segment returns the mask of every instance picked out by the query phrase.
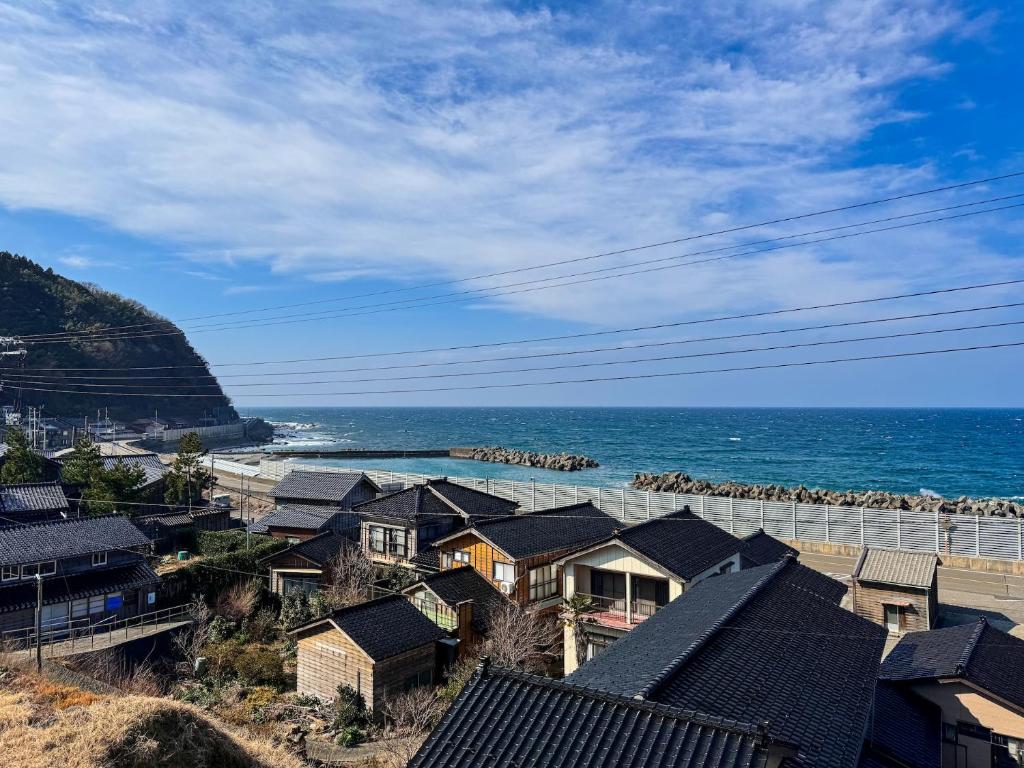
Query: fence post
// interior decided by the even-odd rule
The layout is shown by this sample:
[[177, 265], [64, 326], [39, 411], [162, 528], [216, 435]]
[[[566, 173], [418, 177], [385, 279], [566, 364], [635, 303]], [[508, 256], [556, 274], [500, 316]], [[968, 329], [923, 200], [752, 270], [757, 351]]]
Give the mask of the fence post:
[[573, 486], [574, 490], [574, 504], [578, 504], [579, 502], [579, 488], [578, 484]]
[[830, 534], [830, 505], [826, 504], [825, 507], [825, 543], [831, 543]]
[[705, 495], [700, 495], [701, 504], [700, 505], [700, 514], [701, 518], [706, 518], [705, 509]]
[[860, 509], [860, 543], [862, 547], [865, 545], [865, 507], [862, 506]]
[[625, 508], [626, 504], [625, 497], [625, 489], [620, 489], [620, 508], [621, 514], [620, 516], [623, 521], [625, 521]]
[[980, 515], [975, 517], [975, 556], [980, 558]]
[[1018, 560], [1024, 560], [1024, 526], [1022, 526], [1023, 519], [1018, 517]]
[[798, 539], [797, 532], [796, 501], [791, 501], [792, 519], [792, 539], [794, 540]]
[[760, 527], [762, 531], [765, 530], [764, 504], [763, 499], [759, 501], [760, 517]]
[[940, 528], [940, 516], [938, 510], [935, 513], [935, 518], [934, 522], [935, 526], [935, 549], [936, 553], [941, 553]]
[[734, 502], [733, 497], [729, 497], [729, 530], [731, 534], [734, 533]]
[[535, 479], [531, 478], [531, 512], [536, 511], [536, 486]]
[[489, 495], [491, 492], [491, 483], [490, 478], [485, 479], [485, 485], [486, 491]]
[[901, 512], [898, 508], [896, 511], [896, 522], [897, 544], [897, 549], [901, 549]]
[[646, 492], [646, 516], [647, 520], [651, 520], [651, 493], [648, 489]]

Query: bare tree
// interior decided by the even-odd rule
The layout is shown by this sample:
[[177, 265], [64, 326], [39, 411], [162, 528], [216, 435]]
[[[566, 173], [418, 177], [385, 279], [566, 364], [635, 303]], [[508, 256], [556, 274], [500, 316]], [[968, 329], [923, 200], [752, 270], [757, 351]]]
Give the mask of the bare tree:
[[237, 582], [220, 593], [217, 598], [216, 610], [217, 614], [233, 622], [238, 623], [252, 614], [259, 604], [261, 587], [257, 581], [254, 579], [249, 581]]
[[495, 665], [507, 668], [516, 668], [531, 672], [542, 672], [557, 653], [552, 649], [558, 644], [561, 632], [556, 616], [523, 609], [512, 602], [492, 611], [489, 618], [488, 636], [484, 644], [484, 651], [492, 660]]
[[369, 598], [374, 578], [374, 566], [359, 547], [346, 545], [330, 560], [325, 569], [327, 577], [323, 591], [331, 607], [344, 607], [360, 603]]
[[211, 616], [210, 610], [201, 597], [196, 597], [189, 605], [188, 613], [191, 619], [191, 624], [184, 627], [175, 634], [173, 641], [174, 645], [194, 669], [196, 661], [200, 656], [209, 639], [209, 627]]
[[388, 768], [404, 768], [411, 760], [431, 730], [438, 724], [448, 704], [439, 697], [434, 689], [427, 687], [419, 687], [398, 695], [385, 698], [381, 706], [384, 722], [377, 741], [380, 747], [378, 758]]

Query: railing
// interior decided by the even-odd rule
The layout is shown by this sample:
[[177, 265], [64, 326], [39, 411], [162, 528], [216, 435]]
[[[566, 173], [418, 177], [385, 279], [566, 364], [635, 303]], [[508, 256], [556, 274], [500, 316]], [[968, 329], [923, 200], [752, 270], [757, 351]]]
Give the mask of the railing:
[[653, 615], [661, 606], [646, 600], [632, 600], [628, 617], [626, 610], [626, 600], [623, 596], [618, 598], [577, 592], [576, 595], [590, 600], [592, 609], [589, 615], [599, 622], [609, 622], [613, 624], [638, 624]]
[[[591, 500], [601, 510], [629, 524], [659, 517], [687, 506], [697, 515], [740, 537], [760, 529], [781, 539], [905, 549], [958, 556], [1024, 561], [1024, 519], [837, 506], [768, 501], [663, 492], [552, 484], [495, 479], [448, 477], [449, 481], [518, 502], [524, 513]], [[426, 475], [298, 463], [267, 458], [260, 461], [260, 477], [278, 480], [293, 469], [363, 472], [378, 484], [397, 483], [406, 486], [432, 479]]]
[[458, 626], [458, 617], [456, 613], [446, 606], [439, 603], [420, 599], [412, 599], [412, 604], [438, 626], [447, 630], [455, 630]]
[[[113, 640], [120, 639], [120, 632], [124, 630], [124, 639], [130, 639], [132, 630], [138, 628], [140, 637], [147, 627], [184, 620], [189, 616], [189, 605], [180, 605], [121, 619], [108, 618], [95, 623], [88, 619], [76, 619], [61, 623], [51, 622], [49, 628], [44, 627], [39, 635], [41, 645], [49, 649], [59, 643], [68, 643], [72, 649], [96, 648], [96, 638]], [[30, 649], [36, 645], [37, 637], [34, 626], [0, 633], [0, 647], [9, 650], [19, 650]]]

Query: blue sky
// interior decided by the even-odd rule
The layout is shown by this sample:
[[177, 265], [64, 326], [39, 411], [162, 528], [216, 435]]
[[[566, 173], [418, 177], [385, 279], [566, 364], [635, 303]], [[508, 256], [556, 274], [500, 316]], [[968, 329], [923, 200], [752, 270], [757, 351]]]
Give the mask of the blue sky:
[[[1020, 11], [1011, 4], [917, 1], [522, 3], [459, 2], [24, 3], [0, 2], [0, 247], [138, 300], [185, 326], [197, 349], [214, 363], [413, 349], [651, 324], [1021, 277], [1021, 210], [620, 279], [401, 311], [219, 331], [201, 330], [195, 316], [333, 299], [309, 312], [438, 293], [438, 288], [372, 299], [351, 297], [581, 256], [1024, 169]], [[262, 397], [258, 394], [352, 390], [352, 384], [225, 389], [241, 404], [902, 405], [1024, 406], [1020, 349], [806, 369], [541, 388], [394, 395]], [[721, 367], [1024, 339], [1024, 331], [1012, 327], [918, 339], [563, 372], [553, 378]], [[595, 268], [1021, 192], [1020, 180], [588, 263]], [[1011, 301], [1022, 291], [1008, 288], [970, 295], [801, 316], [820, 323]], [[893, 327], [893, 331], [1019, 319], [1020, 309]], [[786, 327], [788, 318], [720, 324], [700, 332], [723, 334]], [[459, 284], [480, 287], [572, 271], [564, 268]], [[677, 329], [615, 338], [640, 343], [694, 335]], [[859, 335], [847, 331], [784, 337], [791, 342]], [[464, 381], [529, 381], [542, 375], [509, 374]], [[246, 314], [252, 320], [302, 312], [301, 308]], [[559, 351], [575, 345], [533, 344], [521, 351]], [[410, 362], [459, 359], [450, 353], [409, 357]], [[703, 350], [749, 347], [750, 341], [699, 346]], [[319, 365], [273, 368], [296, 376]]]

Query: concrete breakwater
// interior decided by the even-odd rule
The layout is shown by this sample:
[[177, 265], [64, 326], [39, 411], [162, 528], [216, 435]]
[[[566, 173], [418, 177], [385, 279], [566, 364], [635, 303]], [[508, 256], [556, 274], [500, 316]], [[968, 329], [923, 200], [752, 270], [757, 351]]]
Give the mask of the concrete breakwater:
[[565, 453], [557, 454], [546, 454], [507, 448], [500, 446], [489, 446], [485, 447], [466, 447], [450, 449], [450, 457], [518, 465], [562, 471], [575, 471], [599, 466], [598, 462], [590, 457]]
[[807, 488], [802, 485], [792, 488], [771, 484], [765, 485], [749, 485], [731, 482], [716, 483], [691, 477], [683, 472], [668, 472], [659, 474], [645, 473], [637, 474], [631, 484], [634, 489], [688, 494], [697, 494], [756, 500], [874, 508], [933, 513], [1007, 517], [1024, 517], [1024, 504], [1004, 499], [973, 499], [966, 497], [954, 499], [923, 495], [906, 495], [875, 491], [859, 492], [849, 491], [843, 492]]

